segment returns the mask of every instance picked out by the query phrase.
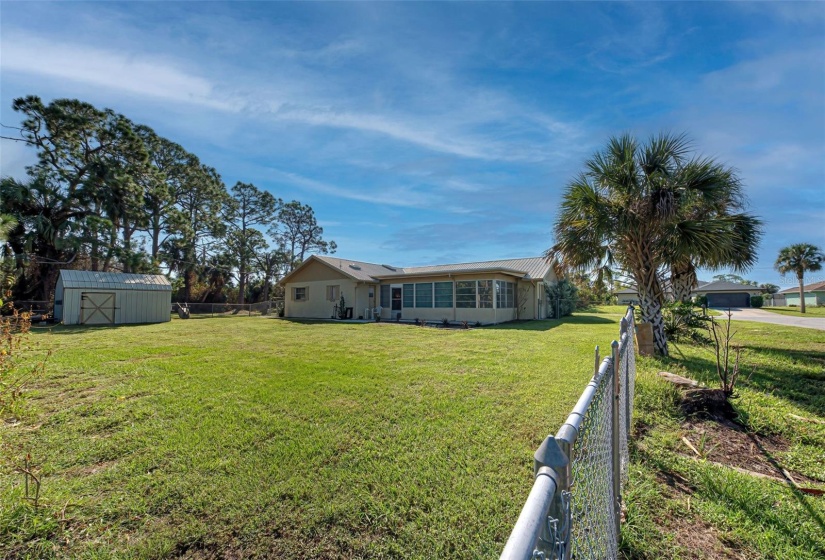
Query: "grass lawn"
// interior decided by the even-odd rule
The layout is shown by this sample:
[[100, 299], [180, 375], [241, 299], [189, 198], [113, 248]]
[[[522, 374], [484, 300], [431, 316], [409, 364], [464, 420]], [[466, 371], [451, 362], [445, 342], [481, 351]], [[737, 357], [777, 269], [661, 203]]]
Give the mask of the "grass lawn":
[[[0, 438], [13, 458], [0, 469], [0, 558], [477, 558], [498, 557], [532, 482], [532, 453], [541, 440], [561, 424], [591, 375], [593, 345], [607, 346], [617, 334], [622, 307], [604, 307], [560, 321], [533, 322], [464, 331], [380, 324], [336, 324], [255, 318], [204, 319], [118, 328], [57, 328], [34, 335], [43, 347], [54, 350], [45, 375], [35, 381], [19, 424], [0, 423]], [[671, 360], [639, 359], [636, 432], [621, 553], [629, 559], [724, 558], [819, 559], [825, 555], [825, 498], [809, 496], [777, 482], [755, 478], [713, 463], [723, 462], [728, 446], [711, 429], [700, 439], [701, 425], [678, 413], [676, 390], [654, 376], [663, 369], [712, 382], [711, 356], [705, 349], [679, 344]], [[736, 405], [749, 433], [767, 446], [772, 459], [810, 487], [825, 479], [825, 423], [825, 380], [825, 332], [739, 322], [737, 338], [745, 347], [746, 370]], [[22, 500], [22, 476], [13, 472], [27, 449], [43, 475], [42, 506], [36, 510]], [[687, 437], [707, 455], [696, 460], [680, 440]]]
[[798, 307], [763, 307], [764, 310], [784, 315], [803, 317], [825, 317], [825, 306], [821, 307], [810, 305], [806, 307], [806, 311], [805, 315], [800, 312]]
[[[166, 324], [109, 328], [58, 327], [35, 335], [41, 345], [54, 351], [43, 377], [36, 380], [28, 397], [28, 412], [16, 426], [0, 422], [0, 436], [15, 460], [4, 465], [0, 477], [0, 557], [70, 558], [261, 557], [308, 558], [477, 558], [498, 556], [531, 486], [533, 451], [547, 434], [557, 429], [591, 376], [593, 345], [607, 346], [617, 335], [622, 308], [611, 308], [559, 321], [542, 321], [463, 331], [383, 324], [333, 324], [254, 318], [175, 320]], [[43, 475], [42, 506], [36, 510], [22, 500], [22, 476], [13, 472], [27, 450]]]
[[[733, 322], [737, 331], [734, 342], [743, 345], [743, 372], [734, 406], [742, 426], [680, 414], [678, 390], [654, 376], [656, 371], [667, 370], [716, 386], [714, 356], [707, 348], [677, 344], [671, 360], [641, 359], [636, 402], [636, 434], [632, 441], [634, 462], [626, 495], [627, 521], [623, 528], [623, 551], [627, 558], [664, 560], [682, 558], [825, 559], [825, 497], [809, 495], [781, 482], [767, 480], [741, 473], [724, 464], [783, 478], [783, 468], [803, 487], [825, 489], [825, 331], [743, 322]], [[684, 443], [683, 436], [699, 451], [701, 458]]]

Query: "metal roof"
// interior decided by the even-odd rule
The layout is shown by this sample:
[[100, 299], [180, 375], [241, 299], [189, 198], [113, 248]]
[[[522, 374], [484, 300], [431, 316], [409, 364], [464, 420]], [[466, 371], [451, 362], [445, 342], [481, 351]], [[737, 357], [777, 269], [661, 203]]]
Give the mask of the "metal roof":
[[348, 276], [359, 281], [375, 282], [377, 275], [392, 274], [401, 268], [390, 265], [384, 265], [344, 259], [322, 255], [313, 255], [312, 257], [325, 263], [331, 267], [336, 269]]
[[[544, 257], [510, 259], [452, 264], [411, 267], [405, 267], [398, 271], [401, 275], [408, 276], [440, 274], [487, 272], [499, 271], [509, 273], [514, 273], [527, 279], [540, 279], [547, 275], [553, 265]], [[381, 276], [387, 277], [395, 275], [386, 273]]]
[[[825, 281], [804, 285], [803, 288], [805, 292], [825, 291]], [[794, 293], [798, 294], [799, 290], [798, 286], [794, 287], [788, 288], [777, 293], [784, 294]]]
[[72, 270], [59, 270], [64, 289], [85, 288], [115, 290], [162, 291], [172, 291], [170, 281], [165, 276], [157, 274], [137, 274]]
[[381, 279], [398, 278], [420, 276], [429, 276], [437, 274], [461, 274], [487, 272], [505, 272], [529, 279], [540, 279], [547, 275], [551, 268], [551, 264], [545, 257], [537, 257], [439, 265], [412, 267], [400, 267], [392, 265], [368, 263], [323, 255], [314, 255], [303, 264], [307, 263], [312, 259], [317, 259], [338, 270], [348, 276], [359, 281], [375, 282]]

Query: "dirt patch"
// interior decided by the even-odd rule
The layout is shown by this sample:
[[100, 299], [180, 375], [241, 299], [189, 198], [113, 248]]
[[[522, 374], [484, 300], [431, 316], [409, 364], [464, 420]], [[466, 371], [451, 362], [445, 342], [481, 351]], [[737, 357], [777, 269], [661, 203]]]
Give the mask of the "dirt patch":
[[[764, 437], [749, 432], [740, 425], [728, 420], [704, 419], [691, 418], [685, 421], [682, 425], [684, 436], [696, 451], [692, 450], [685, 443], [683, 451], [686, 455], [698, 456], [707, 460], [756, 473], [783, 479], [788, 479], [782, 469], [788, 470], [780, 461], [781, 454], [789, 449], [790, 445], [784, 438], [777, 436]], [[820, 482], [795, 472], [788, 471], [796, 482], [814, 483]]]
[[734, 420], [737, 418], [737, 414], [722, 390], [702, 387], [685, 390], [682, 395], [681, 409], [684, 414], [689, 417], [696, 416], [725, 421]]

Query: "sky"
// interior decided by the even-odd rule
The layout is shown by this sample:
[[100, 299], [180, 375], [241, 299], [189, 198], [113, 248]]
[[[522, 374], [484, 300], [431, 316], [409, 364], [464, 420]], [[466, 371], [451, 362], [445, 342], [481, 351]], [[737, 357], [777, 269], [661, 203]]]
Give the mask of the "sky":
[[[754, 280], [792, 286], [772, 269], [779, 248], [804, 241], [825, 248], [825, 3], [764, 2], [754, 3], [499, 3], [19, 2], [0, 2], [0, 123], [17, 127], [21, 117], [10, 109], [14, 98], [34, 94], [45, 100], [75, 98], [112, 109], [178, 143], [218, 170], [227, 185], [249, 181], [281, 198], [310, 204], [342, 258], [406, 266], [536, 256], [552, 245], [552, 225], [566, 185], [610, 136], [629, 132], [642, 139], [663, 131], [688, 134], [697, 152], [736, 168], [746, 187], [751, 211], [766, 222], [757, 265], [745, 277]], [[5, 140], [0, 143], [0, 174], [21, 178], [36, 156], [32, 147]], [[700, 271], [703, 280], [718, 272]]]

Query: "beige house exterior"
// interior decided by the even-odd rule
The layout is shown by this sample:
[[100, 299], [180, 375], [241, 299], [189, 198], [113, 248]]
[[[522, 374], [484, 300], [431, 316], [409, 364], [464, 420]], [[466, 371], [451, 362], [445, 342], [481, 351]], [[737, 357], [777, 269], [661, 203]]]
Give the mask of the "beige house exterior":
[[372, 319], [374, 314], [385, 320], [463, 321], [487, 324], [523, 319], [547, 318], [548, 310], [544, 285], [557, 281], [552, 265], [543, 257], [419, 267], [400, 267], [355, 261], [327, 256], [313, 255], [280, 282], [285, 288], [285, 317], [326, 319], [333, 318], [334, 309], [343, 295], [346, 307], [352, 307], [352, 318]]

